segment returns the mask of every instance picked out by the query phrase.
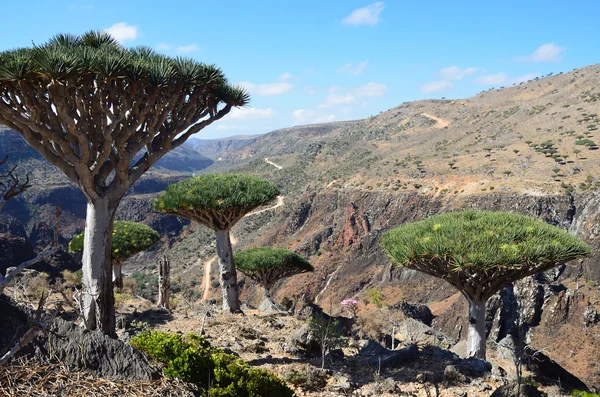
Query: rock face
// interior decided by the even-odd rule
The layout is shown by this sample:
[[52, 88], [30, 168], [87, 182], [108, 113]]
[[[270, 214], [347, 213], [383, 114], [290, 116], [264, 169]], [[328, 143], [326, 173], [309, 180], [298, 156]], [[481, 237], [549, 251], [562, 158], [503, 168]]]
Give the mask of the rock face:
[[[434, 318], [431, 323], [433, 330], [440, 331], [454, 341], [466, 338], [466, 303], [456, 290], [443, 281], [408, 269], [390, 268], [389, 261], [379, 248], [379, 240], [383, 232], [403, 223], [420, 220], [441, 212], [466, 208], [486, 210], [513, 211], [540, 218], [546, 222], [568, 230], [590, 243], [596, 253], [600, 248], [600, 197], [596, 194], [553, 195], [539, 196], [506, 193], [466, 196], [447, 196], [443, 198], [421, 194], [395, 194], [347, 189], [334, 192], [328, 191], [287, 200], [280, 224], [286, 225], [263, 238], [271, 244], [294, 245], [298, 242], [308, 241], [327, 225], [329, 237], [318, 241], [319, 255], [315, 245], [305, 253], [317, 255], [310, 258], [316, 266], [316, 272], [280, 284], [274, 293], [278, 296], [307, 296], [308, 302], [319, 296], [318, 302], [339, 302], [349, 296], [362, 296], [365, 290], [375, 287], [382, 292], [389, 307], [404, 301], [416, 302], [430, 306]], [[594, 310], [599, 311], [600, 292], [584, 283], [583, 279], [600, 282], [600, 256], [593, 255], [583, 260], [558, 267], [543, 274], [527, 278], [501, 291], [489, 301], [486, 321], [488, 340], [498, 342], [509, 335], [517, 335], [523, 329], [526, 342], [537, 348], [552, 346], [551, 356], [569, 371], [591, 384], [600, 387], [600, 372], [588, 364], [592, 357], [600, 355], [600, 348], [591, 336], [600, 333]], [[581, 267], [580, 289], [574, 294], [569, 283], [578, 272]], [[565, 333], [577, 335], [578, 343], [553, 343], [564, 338]], [[577, 364], [569, 359], [572, 349], [582, 352]], [[361, 218], [369, 222], [362, 225]], [[420, 321], [429, 322], [423, 316]]]
[[431, 326], [433, 321], [434, 317], [430, 309], [426, 305], [410, 303], [406, 301], [403, 301], [398, 304], [391, 306], [390, 309], [394, 310], [398, 310], [402, 312], [406, 317], [414, 319], [419, 321], [423, 323], [428, 326]]
[[67, 365], [71, 369], [84, 369], [93, 371], [104, 377], [117, 379], [138, 380], [144, 380], [157, 379], [160, 375], [160, 370], [150, 364], [145, 356], [120, 340], [113, 339], [98, 331], [85, 331], [72, 323], [57, 318], [51, 328], [52, 332], [45, 337], [40, 338], [41, 346], [36, 352], [37, 358], [43, 361], [53, 357]]

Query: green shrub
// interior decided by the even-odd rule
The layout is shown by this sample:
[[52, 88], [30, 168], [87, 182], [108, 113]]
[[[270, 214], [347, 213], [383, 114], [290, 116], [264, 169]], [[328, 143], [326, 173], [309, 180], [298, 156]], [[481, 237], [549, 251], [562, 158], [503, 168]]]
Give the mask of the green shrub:
[[218, 349], [212, 347], [208, 341], [197, 335], [181, 335], [153, 331], [137, 334], [131, 341], [132, 346], [148, 355], [151, 359], [164, 364], [163, 371], [166, 376], [178, 378], [196, 385], [202, 390], [207, 391], [209, 397], [291, 397], [295, 394], [285, 383], [272, 373], [261, 369], [250, 367], [247, 363], [231, 354], [227, 354]]
[[578, 390], [574, 390], [573, 392], [572, 390], [571, 396], [578, 397], [600, 397], [600, 394], [594, 393]]

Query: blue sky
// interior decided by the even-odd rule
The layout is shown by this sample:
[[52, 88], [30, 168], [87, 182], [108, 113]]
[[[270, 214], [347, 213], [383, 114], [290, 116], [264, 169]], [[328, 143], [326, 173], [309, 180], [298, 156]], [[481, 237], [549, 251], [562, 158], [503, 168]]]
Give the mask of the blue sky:
[[112, 0], [95, 1], [32, 0], [6, 2], [2, 7], [4, 17], [0, 26], [0, 50], [43, 42], [58, 32], [80, 33], [93, 29], [107, 29], [126, 46], [147, 45], [169, 55], [183, 55], [220, 66], [232, 82], [245, 85], [253, 95], [249, 108], [235, 111], [195, 137], [206, 138], [263, 133], [279, 128], [325, 121], [358, 119], [377, 114], [406, 101], [430, 98], [457, 98], [471, 96], [486, 88], [505, 86], [533, 76], [570, 70], [599, 62], [600, 46], [600, 1], [494, 1], [448, 0], [410, 1], [390, 0], [381, 2], [348, 0], [329, 1], [233, 0], [228, 2], [193, 0], [152, 1]]

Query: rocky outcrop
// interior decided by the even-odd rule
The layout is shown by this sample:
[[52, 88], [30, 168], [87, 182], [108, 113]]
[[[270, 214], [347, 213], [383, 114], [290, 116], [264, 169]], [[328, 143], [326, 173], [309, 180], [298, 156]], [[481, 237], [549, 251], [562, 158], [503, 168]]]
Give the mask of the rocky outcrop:
[[39, 339], [39, 346], [36, 350], [36, 358], [43, 362], [56, 359], [68, 366], [72, 370], [88, 370], [96, 373], [103, 377], [131, 380], [143, 380], [158, 379], [160, 375], [160, 370], [150, 364], [146, 356], [119, 340], [111, 338], [99, 331], [86, 331], [69, 322], [56, 318], [51, 327], [51, 332]]
[[360, 208], [353, 202], [351, 202], [347, 209], [346, 220], [341, 233], [340, 242], [341, 247], [348, 247], [360, 240], [360, 238], [366, 235], [370, 232], [370, 224], [368, 219]]

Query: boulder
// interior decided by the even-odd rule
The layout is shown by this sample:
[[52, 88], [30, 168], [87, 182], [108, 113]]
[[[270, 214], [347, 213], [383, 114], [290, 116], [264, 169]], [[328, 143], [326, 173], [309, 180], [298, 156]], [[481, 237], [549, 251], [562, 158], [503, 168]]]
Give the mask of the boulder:
[[392, 367], [395, 368], [400, 367], [412, 361], [417, 357], [418, 353], [418, 348], [414, 343], [408, 346], [399, 350], [391, 351], [389, 353], [380, 355], [374, 357], [369, 360], [369, 364], [375, 367], [388, 368]]
[[535, 387], [531, 385], [521, 385], [521, 391], [519, 395], [516, 385], [504, 385], [495, 390], [491, 395], [491, 397], [547, 397], [547, 394], [539, 390]]
[[423, 323], [428, 326], [431, 326], [433, 321], [434, 317], [430, 309], [426, 305], [410, 303], [406, 301], [401, 301], [401, 302], [390, 307], [390, 309], [400, 310], [407, 318], [411, 318], [419, 321]]
[[443, 373], [444, 373], [444, 378], [449, 384], [453, 385], [463, 383], [465, 383], [467, 380], [466, 376], [460, 372], [456, 366], [452, 365], [447, 365], [449, 366], [446, 366]]
[[319, 344], [314, 340], [312, 335], [308, 324], [305, 324], [295, 331], [291, 338], [290, 344], [295, 347], [299, 350], [306, 355], [315, 357], [320, 356], [321, 353]]
[[94, 372], [103, 377], [118, 379], [135, 380], [145, 380], [158, 379], [161, 373], [160, 369], [150, 364], [146, 356], [129, 345], [117, 339], [113, 339], [99, 331], [87, 331], [70, 322], [58, 318], [53, 321], [48, 334], [39, 337], [39, 346], [36, 350], [36, 358], [43, 362], [56, 359], [66, 365], [72, 370], [88, 370]]
[[390, 350], [387, 349], [377, 342], [372, 340], [367, 340], [359, 351], [359, 354], [362, 355], [372, 356], [386, 354], [390, 353]]
[[436, 330], [420, 321], [410, 318], [409, 318], [402, 321], [398, 327], [397, 332], [401, 334], [405, 340], [411, 343], [418, 343], [443, 347], [444, 348], [448, 348], [456, 344], [456, 341], [450, 338], [441, 332]]
[[479, 358], [475, 358], [471, 358], [463, 359], [458, 362], [455, 365], [459, 372], [469, 377], [480, 377], [492, 371], [492, 364], [485, 360]]

